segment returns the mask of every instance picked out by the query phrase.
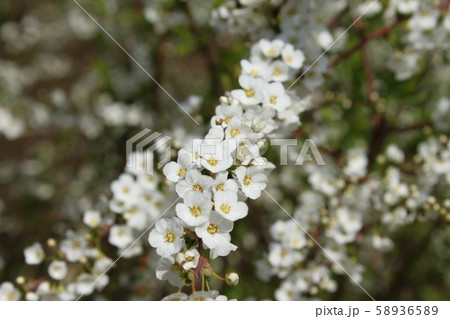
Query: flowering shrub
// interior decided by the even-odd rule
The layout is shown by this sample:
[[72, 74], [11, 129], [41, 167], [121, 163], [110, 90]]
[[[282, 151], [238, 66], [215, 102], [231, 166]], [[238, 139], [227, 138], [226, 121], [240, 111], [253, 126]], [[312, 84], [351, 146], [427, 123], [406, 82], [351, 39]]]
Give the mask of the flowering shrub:
[[[387, 1], [229, 0], [206, 4], [202, 1], [100, 1], [54, 4], [44, 1], [24, 9], [11, 0], [0, 6], [0, 83], [0, 143], [7, 151], [0, 170], [0, 189], [6, 192], [0, 199], [0, 252], [0, 300], [160, 299], [183, 300], [274, 299], [278, 300], [341, 299], [448, 298], [448, 223], [450, 219], [450, 130], [449, 69], [450, 1], [391, 0]], [[153, 153], [138, 148], [125, 156], [125, 146], [146, 127], [170, 137], [156, 142]], [[162, 161], [167, 153], [171, 160], [149, 174], [148, 159]], [[9, 249], [17, 239], [21, 247]], [[157, 139], [153, 135], [139, 144]]]

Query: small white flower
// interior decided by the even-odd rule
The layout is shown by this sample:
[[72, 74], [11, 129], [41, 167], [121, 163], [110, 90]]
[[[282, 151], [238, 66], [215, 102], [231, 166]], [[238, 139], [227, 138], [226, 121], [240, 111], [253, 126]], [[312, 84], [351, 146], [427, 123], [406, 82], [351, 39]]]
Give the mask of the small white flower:
[[109, 234], [109, 243], [119, 248], [123, 248], [127, 246], [132, 243], [133, 239], [132, 231], [130, 227], [123, 225], [115, 225], [111, 227]]
[[85, 252], [86, 245], [86, 241], [83, 236], [71, 232], [66, 236], [69, 238], [62, 240], [60, 247], [61, 251], [65, 254], [66, 257], [69, 262], [75, 262], [80, 260], [84, 256]]
[[32, 245], [26, 248], [25, 248], [24, 252], [25, 260], [26, 264], [31, 265], [36, 265], [41, 263], [45, 257], [45, 254], [42, 245], [37, 242]]
[[247, 205], [243, 202], [239, 202], [238, 199], [237, 193], [232, 191], [224, 191], [222, 192], [217, 192], [214, 196], [214, 200], [215, 210], [218, 212], [226, 219], [233, 221], [244, 218], [248, 214], [248, 209]]
[[168, 163], [164, 166], [163, 171], [164, 174], [168, 180], [173, 182], [177, 182], [181, 179], [184, 179], [186, 174], [188, 171], [193, 165], [192, 159], [191, 158], [188, 154], [184, 153], [179, 155], [177, 162], [173, 162], [173, 161]]
[[197, 267], [199, 261], [200, 255], [197, 249], [193, 248], [186, 251], [183, 256], [184, 257], [184, 261], [182, 264], [183, 269], [187, 271], [187, 270], [194, 269]]
[[229, 232], [233, 229], [233, 223], [230, 221], [224, 218], [217, 212], [213, 211], [210, 217], [209, 222], [196, 227], [195, 231], [198, 237], [202, 238], [202, 240], [206, 247], [212, 249], [214, 248], [228, 245], [231, 239]]
[[196, 191], [187, 191], [184, 198], [184, 203], [178, 203], [176, 206], [176, 212], [178, 217], [188, 226], [193, 227], [198, 226], [207, 222], [210, 214], [212, 205], [210, 197], [202, 194]]
[[239, 120], [242, 116], [242, 108], [240, 105], [236, 104], [228, 105], [223, 105], [223, 104], [216, 107], [215, 114], [212, 118], [211, 121], [211, 126], [213, 127], [218, 126], [227, 127], [228, 123], [234, 118], [239, 118]]
[[266, 85], [263, 92], [263, 105], [267, 107], [271, 107], [278, 111], [283, 111], [291, 105], [291, 99], [285, 92], [285, 87], [280, 83], [276, 82], [272, 83]]
[[12, 283], [8, 282], [5, 282], [0, 285], [0, 301], [16, 301], [20, 299], [20, 294], [19, 290], [16, 289]]
[[284, 82], [288, 80], [289, 78], [289, 69], [288, 65], [281, 61], [276, 61], [272, 63], [271, 68], [272, 72], [271, 76], [271, 80], [280, 82]]
[[214, 193], [219, 192], [221, 192], [229, 190], [234, 192], [238, 192], [238, 187], [236, 182], [232, 179], [228, 179], [228, 172], [222, 172], [217, 174], [214, 180], [212, 187], [212, 189]]
[[121, 201], [126, 203], [133, 202], [138, 195], [139, 190], [135, 181], [132, 175], [128, 174], [121, 174], [118, 179], [114, 181], [111, 185], [111, 189], [116, 200]]
[[398, 146], [394, 144], [390, 144], [387, 148], [386, 151], [386, 155], [388, 159], [395, 163], [401, 163], [404, 161], [404, 157], [405, 157], [403, 152]]
[[199, 148], [201, 148], [200, 159], [200, 164], [205, 168], [213, 173], [217, 173], [225, 170], [229, 168], [233, 163], [233, 159], [231, 153], [235, 148], [235, 143], [229, 140], [226, 140], [218, 144], [204, 144]]
[[267, 40], [265, 39], [261, 39], [258, 44], [261, 51], [266, 57], [275, 58], [279, 56], [283, 47], [284, 47], [284, 43], [282, 40], [276, 39], [272, 41]]
[[157, 254], [163, 257], [168, 257], [180, 251], [182, 247], [183, 243], [181, 238], [183, 235], [183, 229], [177, 217], [173, 217], [170, 219], [161, 219], [156, 222], [155, 227], [150, 233], [149, 238], [149, 242], [152, 247], [156, 248]]
[[241, 60], [242, 74], [249, 75], [250, 75], [254, 77], [261, 77], [264, 81], [269, 81], [271, 77], [270, 71], [270, 67], [268, 63], [261, 61], [254, 61], [250, 62], [250, 61], [243, 59], [245, 60]]
[[235, 171], [236, 177], [241, 187], [242, 192], [251, 199], [255, 199], [261, 196], [261, 191], [265, 189], [267, 184], [267, 177], [265, 174], [261, 173], [261, 169], [253, 166], [248, 168], [240, 166]]
[[83, 216], [83, 221], [87, 226], [91, 228], [95, 228], [98, 227], [101, 223], [101, 213], [98, 211], [93, 210], [89, 210], [85, 212]]
[[251, 76], [245, 75], [241, 75], [239, 78], [239, 84], [244, 89], [239, 89], [231, 91], [231, 95], [245, 105], [254, 105], [259, 104], [262, 100], [262, 91], [264, 88], [265, 82], [260, 78], [255, 78]]
[[68, 270], [67, 264], [63, 261], [54, 261], [49, 265], [48, 270], [48, 272], [51, 278], [57, 280], [61, 280], [65, 278], [67, 274]]
[[188, 191], [191, 190], [197, 191], [204, 194], [210, 194], [211, 187], [213, 183], [212, 177], [206, 175], [202, 175], [200, 171], [196, 170], [190, 170], [186, 175], [185, 179], [176, 184], [176, 191], [178, 195], [182, 198], [184, 198], [184, 194]]
[[174, 293], [167, 296], [162, 299], [162, 301], [187, 301], [189, 297], [185, 293], [177, 292], [179, 293]]
[[170, 284], [171, 284], [176, 287], [180, 287], [182, 285], [182, 281], [179, 275], [180, 273], [181, 266], [174, 261], [173, 257], [169, 257], [167, 258], [161, 258], [158, 262], [158, 264], [156, 270], [156, 277], [160, 280], [168, 280]]
[[302, 67], [305, 60], [305, 56], [303, 52], [300, 50], [295, 50], [294, 46], [291, 44], [286, 44], [281, 53], [284, 62], [290, 67], [294, 69], [299, 69]]

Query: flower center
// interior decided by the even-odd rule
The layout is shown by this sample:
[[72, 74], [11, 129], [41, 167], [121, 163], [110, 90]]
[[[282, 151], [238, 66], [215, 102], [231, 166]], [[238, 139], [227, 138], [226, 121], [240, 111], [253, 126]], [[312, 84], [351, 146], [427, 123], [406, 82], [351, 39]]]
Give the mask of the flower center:
[[207, 229], [208, 233], [212, 234], [212, 235], [216, 234], [219, 230], [218, 226], [215, 224], [210, 224]]
[[291, 56], [289, 56], [285, 58], [285, 61], [288, 63], [292, 62], [293, 60]]
[[275, 104], [277, 100], [278, 99], [274, 96], [271, 96], [270, 99], [269, 98], [271, 104]]
[[280, 69], [274, 69], [273, 74], [275, 76], [280, 76], [282, 73]]
[[211, 158], [207, 160], [207, 163], [212, 166], [216, 166], [217, 164], [217, 160], [213, 158]]
[[128, 194], [130, 190], [129, 187], [123, 187], [123, 192], [124, 194]]
[[234, 137], [240, 134], [240, 130], [236, 128], [232, 129], [230, 133], [231, 137]]
[[275, 55], [276, 53], [277, 52], [273, 49], [271, 49], [268, 51], [268, 55], [271, 56]]
[[201, 210], [199, 206], [192, 206], [194, 207], [190, 207], [190, 211], [193, 216], [196, 217], [200, 216], [201, 214]]
[[73, 241], [72, 246], [72, 248], [76, 249], [81, 247], [79, 246], [81, 246], [79, 242], [75, 241]]
[[217, 185], [215, 189], [217, 190], [215, 191], [224, 191], [224, 187], [223, 184], [218, 184], [220, 185]]
[[249, 89], [245, 90], [245, 93], [248, 98], [252, 97], [256, 94], [255, 93], [253, 89]]
[[15, 298], [14, 294], [13, 293], [9, 293], [7, 296], [7, 300], [9, 301], [13, 301]]
[[224, 204], [222, 204], [220, 208], [223, 213], [228, 214], [230, 212], [230, 208], [232, 208], [228, 205]]
[[198, 192], [203, 192], [203, 188], [199, 185], [197, 184], [193, 186], [193, 190], [200, 191]]
[[243, 180], [243, 184], [246, 186], [248, 186], [251, 182], [251, 177], [247, 175], [246, 175]]
[[174, 242], [176, 237], [174, 233], [173, 235], [173, 233], [169, 231], [165, 233], [165, 241], [171, 243], [173, 243]]
[[180, 168], [177, 173], [179, 175], [177, 176], [181, 176], [185, 174], [186, 174], [187, 170], [186, 168]]
[[193, 261], [195, 258], [194, 256], [189, 256], [185, 258], [187, 259], [186, 260], [189, 262]]
[[228, 115], [225, 119], [225, 123], [228, 124], [231, 119], [230, 115], [229, 117]]
[[260, 73], [256, 70], [254, 69], [249, 73], [253, 76], [258, 76], [259, 74]]

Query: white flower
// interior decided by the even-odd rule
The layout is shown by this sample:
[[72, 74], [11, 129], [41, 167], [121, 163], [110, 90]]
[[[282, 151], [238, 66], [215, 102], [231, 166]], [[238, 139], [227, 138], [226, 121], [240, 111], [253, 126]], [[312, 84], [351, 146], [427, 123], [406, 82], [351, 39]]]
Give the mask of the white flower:
[[272, 41], [270, 41], [265, 39], [261, 39], [258, 43], [260, 49], [266, 57], [275, 58], [279, 56], [283, 47], [284, 47], [284, 43], [282, 40], [276, 39]]
[[183, 256], [184, 260], [182, 264], [183, 269], [187, 271], [187, 270], [194, 269], [197, 267], [199, 261], [200, 255], [197, 249], [193, 248], [184, 252]]
[[229, 232], [233, 229], [233, 223], [230, 221], [224, 218], [217, 212], [213, 211], [210, 217], [209, 222], [196, 227], [195, 230], [197, 236], [201, 238], [206, 247], [212, 249], [214, 248], [228, 245], [231, 239]]
[[350, 177], [357, 178], [363, 177], [366, 175], [367, 171], [368, 159], [364, 151], [360, 149], [352, 149], [347, 153], [348, 160], [347, 165], [344, 167], [343, 172], [346, 175]]
[[235, 221], [244, 218], [246, 215], [247, 217], [248, 209], [247, 205], [243, 202], [239, 202], [238, 199], [237, 193], [232, 191], [225, 191], [221, 192], [217, 192], [214, 196], [214, 200], [215, 210], [221, 214], [225, 218], [231, 221]]
[[155, 227], [150, 233], [149, 238], [149, 242], [152, 247], [156, 248], [157, 254], [163, 257], [168, 257], [176, 253], [181, 250], [183, 243], [181, 238], [183, 235], [183, 228], [180, 223], [180, 222], [175, 216], [170, 219], [161, 219], [156, 222]]
[[230, 140], [226, 140], [218, 144], [204, 144], [200, 146], [201, 150], [200, 155], [200, 164], [209, 171], [213, 173], [217, 173], [225, 170], [229, 168], [233, 163], [233, 159], [231, 153], [235, 148], [236, 143]]
[[171, 284], [176, 287], [180, 287], [182, 285], [182, 281], [179, 275], [181, 269], [180, 265], [175, 263], [173, 257], [169, 257], [167, 258], [161, 258], [158, 262], [158, 264], [156, 270], [156, 277], [160, 280], [168, 280], [170, 284]]
[[85, 252], [86, 244], [86, 240], [80, 235], [71, 232], [66, 236], [69, 238], [62, 240], [60, 247], [61, 251], [64, 253], [66, 257], [69, 262], [75, 262], [80, 260], [84, 256]]
[[294, 46], [291, 44], [286, 44], [281, 53], [284, 62], [290, 67], [294, 69], [300, 69], [303, 65], [305, 58], [304, 53], [300, 50], [295, 50]]
[[98, 211], [93, 210], [89, 210], [85, 212], [83, 216], [83, 221], [87, 226], [91, 228], [95, 228], [99, 226], [101, 222], [101, 213]]
[[194, 293], [189, 296], [189, 300], [192, 301], [211, 301], [215, 299], [218, 296], [219, 292], [215, 290], [210, 290], [212, 291], [199, 291]]
[[232, 179], [228, 179], [228, 172], [222, 172], [217, 174], [214, 180], [212, 187], [212, 189], [214, 193], [228, 190], [236, 192], [238, 191], [238, 187], [236, 182]]
[[241, 60], [242, 74], [246, 75], [250, 75], [254, 77], [261, 77], [264, 81], [269, 81], [271, 77], [270, 71], [270, 67], [268, 63], [261, 61], [254, 61], [250, 62], [250, 61], [243, 59], [245, 60]]
[[395, 163], [402, 163], [404, 160], [404, 154], [402, 150], [396, 145], [395, 144], [391, 144], [387, 147], [386, 151], [386, 155], [388, 159]]
[[45, 257], [45, 254], [42, 245], [37, 242], [32, 245], [26, 248], [25, 248], [24, 252], [25, 260], [26, 264], [31, 265], [36, 265], [41, 263]]
[[118, 179], [114, 181], [111, 185], [111, 189], [116, 200], [121, 201], [127, 203], [134, 201], [138, 194], [139, 190], [135, 181], [132, 175], [128, 174], [121, 174]]
[[20, 299], [20, 294], [19, 290], [16, 289], [12, 283], [8, 282], [5, 282], [0, 285], [0, 301], [16, 301]]
[[196, 191], [187, 191], [184, 198], [184, 203], [178, 203], [176, 206], [176, 211], [177, 215], [187, 226], [194, 227], [205, 223], [208, 221], [211, 210], [212, 205], [210, 197], [202, 194]]
[[242, 119], [237, 118], [233, 118], [229, 123], [225, 131], [225, 135], [227, 139], [235, 139], [236, 141], [236, 145], [238, 145], [242, 139], [256, 140], [255, 139], [256, 137], [251, 128], [244, 123], [246, 122], [243, 123]]
[[262, 91], [264, 88], [265, 82], [260, 78], [255, 78], [251, 76], [245, 75], [241, 75], [239, 78], [239, 84], [244, 89], [239, 89], [231, 91], [231, 95], [245, 105], [255, 105], [260, 103], [262, 99]]
[[411, 14], [415, 12], [419, 9], [420, 1], [421, 0], [398, 0], [394, 2], [396, 5], [397, 11], [402, 14]]
[[303, 259], [303, 256], [296, 250], [289, 248], [277, 243], [272, 243], [269, 248], [268, 260], [271, 265], [275, 267], [290, 267]]
[[49, 265], [48, 270], [48, 272], [51, 278], [57, 280], [61, 280], [65, 278], [67, 274], [68, 270], [67, 264], [63, 261], [54, 261]]
[[271, 80], [281, 82], [287, 81], [289, 78], [289, 69], [288, 65], [281, 61], [275, 61], [271, 66], [272, 72], [272, 76]]
[[212, 118], [210, 122], [212, 127], [219, 126], [226, 127], [230, 121], [234, 118], [241, 118], [242, 116], [242, 110], [241, 106], [237, 104], [225, 105], [224, 106], [223, 104], [216, 107], [215, 114]]
[[178, 195], [182, 198], [184, 198], [185, 193], [190, 190], [197, 191], [204, 194], [210, 194], [211, 187], [213, 183], [212, 177], [206, 175], [202, 175], [200, 171], [196, 170], [190, 170], [186, 175], [185, 179], [177, 183], [176, 187], [176, 191]]
[[179, 292], [168, 295], [161, 300], [163, 301], [187, 301], [189, 297], [184, 293]]
[[255, 199], [261, 196], [261, 191], [265, 189], [267, 184], [267, 177], [265, 174], [261, 173], [261, 169], [253, 166], [248, 168], [240, 166], [235, 171], [236, 177], [241, 187], [242, 192], [251, 199]]
[[284, 86], [280, 83], [276, 82], [277, 83], [271, 83], [266, 85], [263, 92], [263, 105], [267, 107], [271, 107], [278, 111], [282, 111], [291, 105], [291, 99], [286, 93], [285, 95], [285, 90]]
[[132, 230], [128, 226], [122, 225], [115, 225], [111, 227], [109, 234], [109, 243], [119, 248], [123, 248], [127, 246], [132, 243], [133, 239]]
[[188, 154], [184, 153], [178, 156], [178, 158], [177, 162], [173, 162], [173, 161], [168, 163], [164, 166], [163, 171], [164, 174], [168, 180], [173, 182], [177, 182], [181, 179], [183, 179], [188, 171], [193, 165], [192, 159], [191, 158]]

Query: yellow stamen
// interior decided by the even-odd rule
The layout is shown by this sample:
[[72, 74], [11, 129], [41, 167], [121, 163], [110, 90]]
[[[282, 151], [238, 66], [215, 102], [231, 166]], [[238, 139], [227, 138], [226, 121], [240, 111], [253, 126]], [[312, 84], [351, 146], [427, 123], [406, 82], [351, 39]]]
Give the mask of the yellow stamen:
[[169, 231], [165, 233], [165, 241], [171, 243], [173, 243], [174, 242], [176, 238], [175, 234], [173, 234], [173, 233]]
[[217, 160], [213, 158], [211, 158], [207, 160], [207, 163], [212, 166], [216, 166], [217, 164]]
[[220, 208], [223, 213], [228, 214], [230, 212], [230, 208], [232, 208], [228, 205], [224, 204], [222, 204]]
[[215, 224], [210, 224], [207, 229], [208, 233], [212, 234], [213, 235], [219, 231], [219, 229], [217, 225]]
[[249, 90], [245, 90], [245, 93], [248, 98], [252, 97], [256, 94], [255, 93], [253, 89], [247, 89]]
[[235, 128], [233, 129], [232, 129], [230, 133], [231, 137], [234, 137], [240, 134], [240, 130]]
[[197, 184], [193, 186], [193, 190], [194, 190], [198, 191], [203, 192], [203, 188], [199, 185]]
[[199, 217], [201, 214], [201, 208], [198, 206], [192, 206], [194, 207], [190, 207], [190, 211], [193, 216], [195, 217]]

